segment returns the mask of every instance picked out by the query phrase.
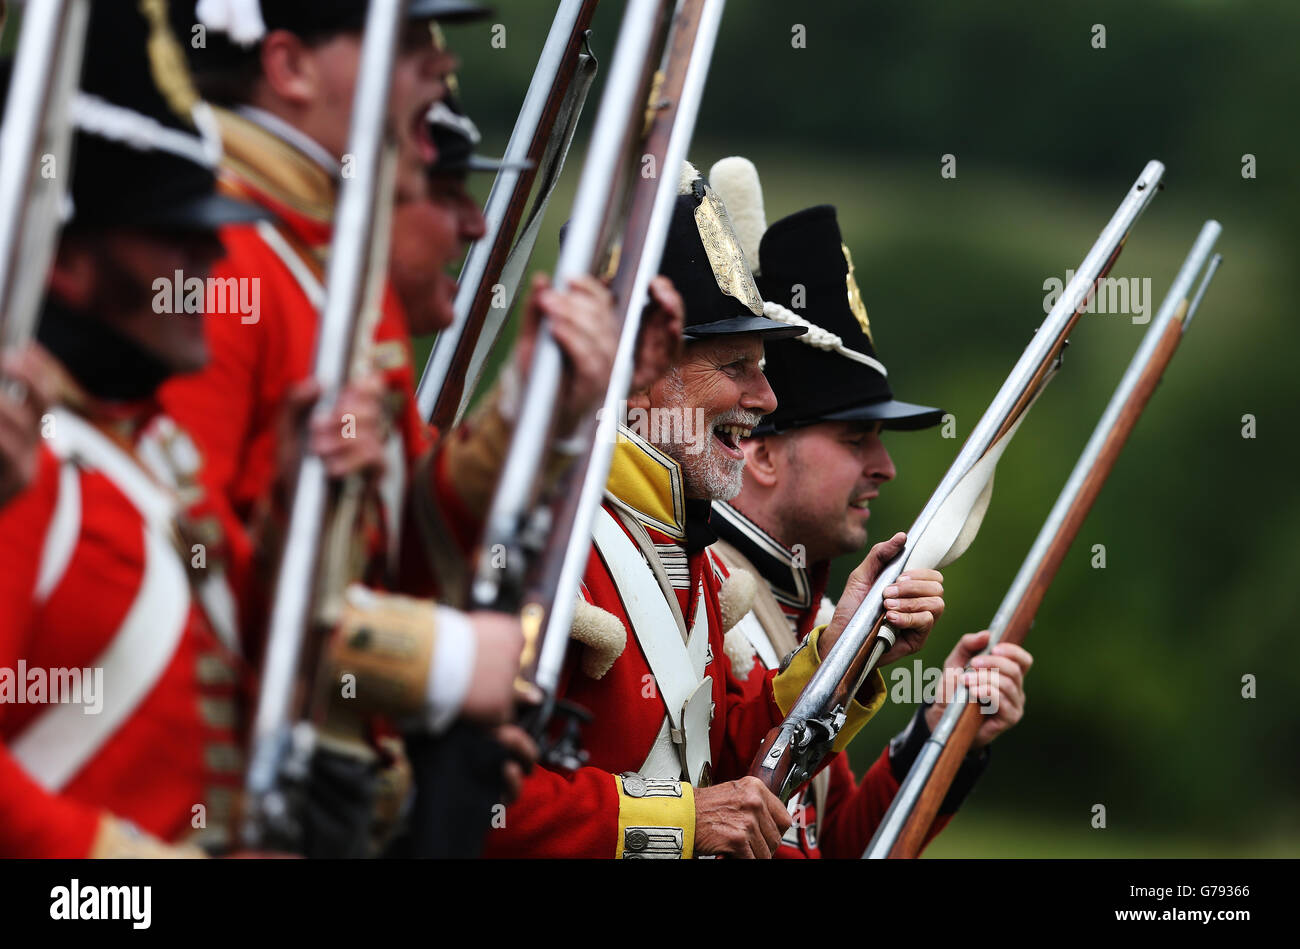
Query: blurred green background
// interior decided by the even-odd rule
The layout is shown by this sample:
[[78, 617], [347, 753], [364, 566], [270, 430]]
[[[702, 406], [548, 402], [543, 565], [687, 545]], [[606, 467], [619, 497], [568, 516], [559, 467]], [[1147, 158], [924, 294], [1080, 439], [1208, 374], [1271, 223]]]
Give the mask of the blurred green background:
[[[926, 852], [933, 856], [1300, 856], [1300, 650], [1294, 635], [1300, 598], [1300, 502], [1295, 493], [1298, 211], [1296, 50], [1300, 45], [1300, 7], [1293, 3], [1177, 0], [904, 4], [746, 0], [728, 4], [691, 155], [703, 169], [730, 153], [752, 158], [763, 180], [769, 221], [816, 203], [836, 204], [878, 343], [899, 397], [940, 405], [957, 416], [957, 441], [938, 431], [890, 434], [887, 440], [900, 474], [873, 505], [873, 541], [910, 525], [1044, 315], [1044, 280], [1076, 267], [1147, 159], [1167, 164], [1166, 186], [1140, 221], [1111, 276], [1151, 278], [1153, 314], [1204, 219], [1222, 222], [1222, 267], [1185, 341], [1047, 596], [1026, 646], [1035, 654], [1024, 722], [994, 744], [992, 765], [958, 818]], [[1143, 332], [1126, 315], [1084, 315], [1060, 372], [1000, 464], [992, 508], [972, 550], [945, 571], [948, 609], [921, 657], [936, 666], [960, 634], [986, 627]], [[450, 29], [449, 40], [463, 58], [462, 97], [483, 132], [487, 154], [503, 150], [554, 10], [551, 3], [502, 0], [495, 22], [505, 26], [506, 48], [492, 48], [490, 24]], [[600, 88], [598, 80], [533, 266], [553, 266], [555, 233], [567, 214]], [[853, 762], [860, 773], [913, 710], [890, 704], [854, 743]], [[592, 48], [609, 57], [623, 5], [607, 1], [597, 15]], [[956, 156], [956, 178], [939, 176], [944, 154]], [[1106, 568], [1091, 567], [1093, 544], [1105, 545]], [[1094, 804], [1106, 807], [1106, 829], [1091, 827]], [[1246, 674], [1257, 677], [1257, 698], [1241, 697]], [[1257, 178], [1242, 178], [1246, 154], [1255, 155]], [[1256, 438], [1241, 437], [1246, 414], [1256, 418]], [[806, 48], [792, 48], [795, 24], [805, 27]], [[1094, 48], [1094, 23], [1105, 27], [1105, 48]], [[835, 590], [853, 564], [837, 564]]]

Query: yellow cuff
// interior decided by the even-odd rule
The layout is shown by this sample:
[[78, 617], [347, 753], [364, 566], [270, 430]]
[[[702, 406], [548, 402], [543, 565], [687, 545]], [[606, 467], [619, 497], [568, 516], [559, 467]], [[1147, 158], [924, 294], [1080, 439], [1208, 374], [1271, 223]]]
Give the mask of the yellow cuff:
[[619, 819], [615, 859], [690, 859], [693, 855], [695, 820], [693, 789], [689, 783], [671, 780], [645, 778], [638, 774], [613, 775], [619, 797]]
[[[788, 715], [805, 687], [820, 664], [817, 647], [817, 639], [826, 626], [819, 626], [810, 633], [803, 646], [794, 653], [788, 666], [775, 677], [772, 684], [774, 697], [783, 715]], [[879, 669], [873, 671], [865, 686], [870, 692], [869, 702], [862, 704], [856, 696], [850, 703], [845, 722], [833, 746], [834, 751], [844, 751], [857, 733], [879, 710], [885, 702], [887, 690]]]

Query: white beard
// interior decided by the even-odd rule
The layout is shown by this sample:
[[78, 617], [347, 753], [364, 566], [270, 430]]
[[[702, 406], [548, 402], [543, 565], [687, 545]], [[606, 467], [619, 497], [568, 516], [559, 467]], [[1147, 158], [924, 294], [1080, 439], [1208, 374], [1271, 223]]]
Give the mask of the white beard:
[[[722, 418], [741, 416], [748, 425], [756, 424], [760, 416], [740, 410], [730, 410], [705, 420], [701, 442], [693, 443], [662, 439], [662, 433], [651, 432], [657, 437], [653, 444], [678, 462], [682, 470], [685, 490], [688, 497], [700, 497], [715, 501], [729, 501], [739, 494], [743, 486], [744, 456], [736, 460], [725, 455], [713, 434], [714, 427]], [[685, 387], [678, 370], [674, 368], [665, 378], [665, 408], [687, 412]]]

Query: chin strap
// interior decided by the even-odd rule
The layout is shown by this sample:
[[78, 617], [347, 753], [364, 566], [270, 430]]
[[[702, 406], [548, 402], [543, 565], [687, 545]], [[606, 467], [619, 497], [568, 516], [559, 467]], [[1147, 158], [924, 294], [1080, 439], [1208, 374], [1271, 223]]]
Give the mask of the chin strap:
[[107, 401], [135, 401], [150, 397], [174, 373], [160, 359], [95, 316], [67, 308], [48, 299], [37, 332], [38, 341], [59, 360], [77, 382], [93, 397]]

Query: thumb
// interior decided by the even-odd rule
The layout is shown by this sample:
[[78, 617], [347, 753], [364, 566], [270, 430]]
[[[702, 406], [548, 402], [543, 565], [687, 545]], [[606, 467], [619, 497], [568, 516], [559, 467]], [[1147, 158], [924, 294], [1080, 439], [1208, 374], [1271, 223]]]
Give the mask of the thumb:
[[947, 668], [964, 668], [975, 655], [982, 651], [987, 646], [991, 633], [987, 630], [964, 635], [958, 640], [946, 664]]
[[877, 544], [873, 546], [864, 562], [868, 584], [873, 583], [887, 564], [903, 550], [906, 540], [906, 533], [898, 532], [888, 540]]

